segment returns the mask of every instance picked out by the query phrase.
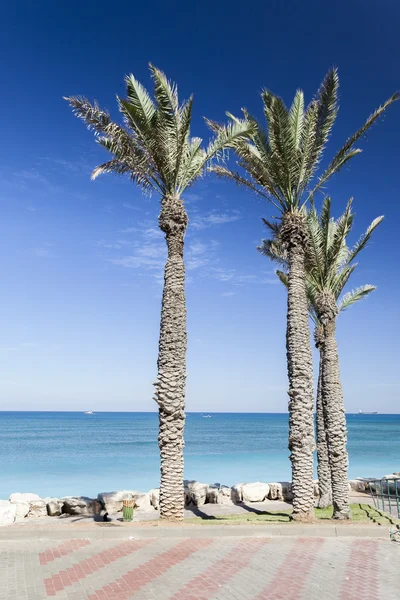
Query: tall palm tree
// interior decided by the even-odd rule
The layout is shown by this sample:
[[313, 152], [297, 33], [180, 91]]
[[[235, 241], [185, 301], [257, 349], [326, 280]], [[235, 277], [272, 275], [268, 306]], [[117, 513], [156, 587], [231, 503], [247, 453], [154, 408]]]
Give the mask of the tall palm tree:
[[[348, 248], [347, 241], [354, 225], [354, 216], [351, 199], [342, 215], [336, 222], [331, 216], [331, 200], [328, 196], [324, 201], [320, 216], [313, 205], [307, 216], [307, 222], [309, 238], [305, 259], [306, 273], [306, 288], [310, 314], [315, 326], [314, 338], [320, 355], [316, 405], [316, 419], [319, 487], [320, 491], [319, 507], [329, 506], [332, 498], [334, 509], [334, 518], [342, 519], [349, 517], [347, 432], [337, 346], [335, 333], [337, 315], [350, 306], [365, 297], [376, 288], [371, 285], [364, 285], [340, 297], [357, 265], [354, 261], [367, 244], [373, 232], [383, 219], [382, 215], [374, 220], [360, 239], [352, 248]], [[288, 284], [288, 266], [286, 252], [281, 240], [279, 228], [273, 223], [263, 220], [274, 236], [272, 240], [263, 240], [258, 251], [285, 266], [285, 271], [278, 270], [277, 275], [287, 288]]]
[[[281, 237], [287, 251], [289, 268], [288, 277], [287, 325], [286, 341], [289, 384], [289, 447], [291, 454], [293, 496], [293, 518], [297, 520], [310, 520], [313, 516], [313, 455], [314, 449], [312, 361], [305, 276], [305, 251], [308, 241], [308, 232], [303, 208], [314, 194], [339, 170], [361, 151], [355, 144], [377, 119], [399, 97], [396, 93], [382, 105], [367, 119], [366, 123], [347, 140], [315, 184], [310, 184], [317, 170], [338, 112], [338, 87], [339, 83], [337, 71], [333, 68], [326, 76], [316, 96], [304, 111], [304, 95], [300, 89], [296, 93], [291, 108], [287, 109], [282, 99], [266, 90], [262, 93], [263, 107], [267, 125], [267, 131], [243, 109], [244, 115], [253, 125], [252, 131], [247, 140], [237, 139], [227, 144], [237, 154], [239, 167], [243, 168], [248, 176], [236, 172], [223, 165], [215, 165], [212, 170], [222, 177], [227, 177], [271, 202], [281, 215]], [[210, 127], [217, 133], [224, 127], [209, 120]], [[228, 113], [231, 123], [240, 123], [239, 119]]]
[[118, 106], [123, 118], [123, 127], [112, 121], [108, 112], [102, 110], [96, 102], [92, 104], [84, 97], [66, 97], [76, 115], [84, 121], [95, 133], [97, 142], [111, 153], [112, 158], [95, 169], [92, 174], [92, 179], [103, 173], [109, 172], [127, 176], [146, 192], [156, 191], [161, 197], [161, 208], [158, 224], [165, 236], [168, 252], [164, 276], [158, 358], [158, 375], [155, 384], [155, 397], [159, 411], [159, 444], [161, 460], [160, 517], [179, 521], [183, 518], [184, 500], [183, 477], [183, 454], [184, 440], [187, 330], [186, 324], [185, 271], [183, 256], [185, 231], [189, 222], [182, 196], [183, 192], [202, 175], [208, 162], [222, 151], [226, 143], [230, 143], [249, 132], [251, 125], [243, 119], [220, 129], [215, 139], [204, 150], [201, 138], [190, 138], [190, 131], [193, 98], [179, 105], [177, 86], [168, 81], [165, 74], [150, 64], [151, 75], [154, 83], [154, 100], [132, 74], [126, 77], [126, 99], [117, 97]]

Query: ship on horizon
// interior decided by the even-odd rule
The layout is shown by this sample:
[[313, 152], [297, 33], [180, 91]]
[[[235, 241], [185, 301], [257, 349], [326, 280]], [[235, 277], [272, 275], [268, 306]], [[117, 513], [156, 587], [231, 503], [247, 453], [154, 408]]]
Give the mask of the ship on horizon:
[[359, 408], [358, 414], [363, 415], [375, 415], [379, 413], [377, 411], [373, 411], [369, 412], [363, 411], [360, 409]]

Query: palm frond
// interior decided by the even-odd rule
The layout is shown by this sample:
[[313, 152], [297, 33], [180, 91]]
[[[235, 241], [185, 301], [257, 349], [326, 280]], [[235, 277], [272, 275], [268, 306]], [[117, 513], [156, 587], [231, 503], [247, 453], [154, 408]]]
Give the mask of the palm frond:
[[312, 178], [319, 164], [338, 112], [338, 95], [339, 81], [337, 69], [331, 69], [325, 77], [319, 89], [316, 97], [310, 104], [307, 109], [306, 114], [304, 131], [305, 135], [302, 146], [303, 152], [301, 171], [301, 176], [299, 179], [299, 189], [302, 194], [311, 178]]
[[314, 194], [331, 176], [342, 168], [352, 157], [361, 152], [361, 149], [353, 149], [354, 144], [365, 134], [385, 111], [392, 104], [400, 98], [398, 91], [385, 102], [374, 111], [361, 128], [356, 131], [352, 136], [350, 136], [342, 147], [337, 153], [326, 170], [321, 176], [318, 183], [310, 193], [310, 196]]
[[278, 270], [277, 269], [276, 274], [278, 278], [287, 289], [288, 286], [288, 274], [285, 272]]
[[354, 214], [351, 210], [353, 198], [348, 201], [345, 211], [337, 221], [331, 242], [327, 251], [327, 261], [330, 266], [330, 272], [327, 276], [333, 276], [340, 267], [345, 261], [348, 255], [348, 248], [346, 242], [346, 240], [351, 230], [354, 219]]
[[365, 285], [349, 292], [342, 297], [338, 304], [338, 308], [339, 312], [346, 310], [350, 306], [363, 299], [369, 294], [376, 289], [376, 286], [370, 285]]
[[214, 164], [207, 169], [211, 172], [214, 172], [217, 176], [230, 179], [234, 181], [237, 185], [245, 187], [249, 189], [257, 195], [259, 195], [267, 199], [280, 211], [282, 210], [282, 206], [277, 205], [264, 191], [262, 187], [258, 187], [253, 181], [242, 176], [237, 172], [231, 170], [225, 166], [221, 165], [216, 165]]
[[320, 285], [323, 285], [326, 258], [324, 252], [324, 232], [320, 225], [318, 214], [314, 208], [307, 214], [307, 225], [309, 241], [306, 254], [306, 262], [309, 266], [308, 270], [312, 273], [314, 278], [317, 278]]
[[264, 104], [264, 112], [268, 126], [268, 143], [271, 150], [274, 155], [274, 162], [273, 166], [279, 176], [275, 181], [279, 181], [279, 187], [288, 204], [288, 208], [293, 205], [292, 189], [298, 173], [298, 165], [296, 149], [291, 122], [290, 116], [283, 101], [280, 97], [274, 95], [268, 90], [263, 90], [262, 97]]
[[304, 120], [304, 95], [302, 90], [297, 90], [296, 94], [293, 101], [289, 114], [292, 132], [293, 141], [296, 152], [299, 150], [300, 146]]
[[91, 175], [91, 180], [95, 180], [98, 176], [104, 173], [115, 173], [120, 175], [130, 173], [130, 166], [124, 162], [120, 160], [116, 159], [111, 160], [106, 162], [99, 166], [94, 169]]
[[178, 112], [179, 105], [177, 88], [176, 84], [170, 82], [162, 71], [150, 63], [149, 65], [154, 84], [154, 93], [157, 104], [160, 110], [163, 115], [169, 116]]
[[334, 277], [332, 277], [329, 283], [329, 289], [334, 295], [336, 299], [339, 297], [357, 266], [357, 263], [353, 263], [352, 265], [346, 265], [339, 270]]
[[318, 161], [326, 145], [338, 112], [338, 99], [339, 81], [337, 69], [335, 68], [329, 71], [325, 77], [321, 85], [317, 95], [317, 117], [315, 143], [315, 160]]
[[125, 78], [127, 94], [127, 103], [129, 106], [131, 118], [134, 124], [135, 131], [137, 132], [137, 127], [140, 131], [144, 128], [148, 129], [151, 126], [156, 110], [154, 103], [147, 91], [136, 79], [131, 73], [130, 75]]
[[88, 99], [82, 96], [72, 96], [70, 97], [64, 97], [64, 98], [72, 108], [75, 115], [85, 122], [89, 130], [94, 130], [95, 134], [102, 134], [106, 133], [107, 128], [111, 121], [109, 113], [101, 109], [95, 100], [92, 105]]
[[282, 266], [286, 269], [288, 268], [288, 264], [287, 255], [285, 251], [279, 241], [275, 239], [263, 239], [260, 245], [255, 248], [263, 255], [267, 257], [274, 262]]
[[375, 218], [370, 225], [366, 231], [361, 237], [351, 250], [350, 250], [348, 258], [348, 263], [351, 263], [356, 257], [365, 247], [369, 241], [371, 236], [373, 232], [376, 228], [383, 220], [385, 216], [380, 216]]

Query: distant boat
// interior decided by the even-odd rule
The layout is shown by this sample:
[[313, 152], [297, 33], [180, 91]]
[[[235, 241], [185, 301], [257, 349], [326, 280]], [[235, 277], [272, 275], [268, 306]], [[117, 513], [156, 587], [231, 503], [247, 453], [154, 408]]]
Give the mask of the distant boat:
[[91, 415], [96, 414], [91, 411], [86, 411], [83, 413], [87, 415]]
[[379, 413], [377, 411], [365, 412], [360, 409], [358, 412], [358, 414], [363, 415], [374, 415]]
[[203, 418], [212, 418], [211, 415], [202, 415]]

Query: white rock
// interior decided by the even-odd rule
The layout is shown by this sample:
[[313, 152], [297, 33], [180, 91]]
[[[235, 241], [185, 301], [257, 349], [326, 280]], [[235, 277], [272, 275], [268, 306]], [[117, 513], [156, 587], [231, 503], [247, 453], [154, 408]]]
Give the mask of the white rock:
[[151, 505], [157, 510], [159, 509], [159, 500], [160, 492], [159, 488], [155, 488], [149, 491], [150, 501]]
[[105, 493], [99, 493], [97, 497], [98, 501], [103, 505], [106, 511], [110, 514], [114, 514], [118, 512], [122, 511], [123, 505], [123, 500], [132, 500], [135, 494], [140, 494], [136, 491], [120, 490], [122, 491], [117, 491]]
[[282, 501], [283, 497], [282, 484], [277, 482], [272, 482], [274, 483], [269, 483], [269, 491], [268, 498], [271, 500], [275, 500]]
[[10, 525], [14, 522], [16, 513], [16, 504], [10, 502], [6, 500], [0, 500], [0, 526]]
[[16, 508], [15, 519], [16, 521], [20, 521], [24, 519], [28, 514], [30, 509], [30, 503], [19, 502], [14, 504]]
[[22, 503], [29, 504], [30, 501], [41, 500], [40, 496], [36, 494], [30, 493], [12, 493], [9, 498], [11, 503]]
[[367, 491], [367, 482], [366, 482], [362, 480], [354, 479], [356, 480], [349, 480], [349, 483], [350, 489], [359, 493], [362, 493]]
[[60, 500], [64, 503], [63, 508], [63, 513], [74, 515], [96, 515], [100, 514], [102, 507], [98, 500], [86, 497], [81, 496], [79, 497], [65, 497]]
[[241, 503], [243, 500], [243, 483], [239, 483], [232, 486], [231, 491], [231, 497], [233, 502], [236, 503]]
[[29, 502], [29, 511], [27, 515], [28, 518], [35, 518], [46, 517], [47, 515], [47, 508], [46, 503], [44, 500], [40, 499], [38, 500], [33, 500]]
[[208, 486], [206, 497], [206, 503], [226, 505], [233, 505], [231, 488], [223, 485], [216, 483]]
[[269, 492], [269, 486], [267, 483], [256, 482], [252, 483], [248, 483], [244, 484], [242, 488], [243, 500], [245, 502], [260, 502], [264, 501], [267, 497]]
[[50, 498], [50, 497], [44, 499], [45, 503], [46, 503], [47, 513], [49, 516], [60, 516], [62, 513], [62, 508], [64, 504], [63, 501], [57, 498]]
[[204, 505], [206, 501], [208, 488], [208, 484], [201, 483], [196, 481], [185, 480], [184, 484], [186, 489], [185, 494], [188, 498], [195, 506], [199, 506]]
[[142, 493], [137, 492], [133, 493], [133, 498], [135, 502], [135, 508], [139, 510], [150, 510], [151, 506], [150, 499], [150, 494], [148, 493]]
[[233, 504], [232, 495], [232, 491], [230, 487], [222, 485], [219, 490], [219, 492], [217, 500], [217, 504], [227, 505], [231, 505]]

